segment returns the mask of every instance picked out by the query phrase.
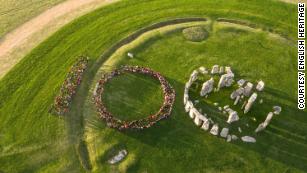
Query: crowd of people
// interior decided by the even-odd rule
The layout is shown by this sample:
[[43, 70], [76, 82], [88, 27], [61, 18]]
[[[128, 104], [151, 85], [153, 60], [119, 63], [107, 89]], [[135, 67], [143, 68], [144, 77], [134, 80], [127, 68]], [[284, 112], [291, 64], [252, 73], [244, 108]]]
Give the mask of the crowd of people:
[[83, 73], [87, 67], [88, 59], [87, 57], [82, 56], [70, 69], [62, 85], [58, 96], [55, 97], [54, 103], [51, 110], [54, 114], [55, 113], [59, 115], [63, 115], [69, 111], [69, 106], [72, 100], [73, 95], [76, 93], [76, 90], [78, 86], [81, 82]]
[[[143, 129], [148, 128], [152, 126], [157, 122], [170, 116], [174, 101], [175, 101], [175, 91], [161, 74], [150, 69], [145, 67], [133, 66], [122, 66], [122, 67], [111, 72], [112, 73], [104, 74], [98, 82], [95, 89], [93, 99], [98, 111], [99, 117], [105, 121], [109, 127], [119, 129], [117, 130], [134, 129]], [[106, 108], [102, 100], [102, 96], [104, 88], [104, 84], [114, 77], [126, 73], [139, 73], [151, 76], [159, 80], [160, 81], [164, 96], [164, 100], [163, 104], [157, 113], [151, 115], [143, 119], [136, 120], [130, 121], [123, 121], [113, 116]]]

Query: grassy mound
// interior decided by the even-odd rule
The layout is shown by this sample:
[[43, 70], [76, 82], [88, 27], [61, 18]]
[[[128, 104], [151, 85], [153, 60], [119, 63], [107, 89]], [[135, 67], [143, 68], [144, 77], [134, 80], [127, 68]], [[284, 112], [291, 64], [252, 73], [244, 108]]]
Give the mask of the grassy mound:
[[182, 30], [183, 35], [187, 40], [195, 42], [199, 42], [204, 40], [207, 39], [209, 35], [208, 31], [201, 27], [195, 26], [193, 27], [187, 28]]
[[[295, 13], [287, 13], [296, 10], [296, 6], [273, 1], [255, 0], [245, 3], [234, 0], [225, 1], [224, 3], [202, 0], [189, 1], [179, 0], [175, 3], [171, 0], [133, 1], [125, 0], [98, 10], [81, 18], [66, 26], [41, 44], [29, 54], [0, 81], [0, 145], [2, 149], [0, 155], [0, 171], [8, 172], [84, 172], [75, 145], [85, 137], [93, 172], [114, 172], [119, 171], [126, 172], [198, 172], [205, 168], [210, 172], [263, 172], [306, 171], [306, 121], [305, 112], [297, 112], [295, 102], [297, 89], [293, 85], [296, 75], [294, 63], [295, 47], [289, 51], [291, 43], [275, 42], [268, 38], [265, 33], [252, 34], [236, 33], [234, 38], [232, 34], [219, 34], [224, 37], [215, 38], [211, 34], [206, 42], [199, 44], [190, 44], [183, 39], [181, 32], [166, 38], [157, 37], [136, 48], [136, 57], [130, 61], [121, 61], [122, 64], [143, 65], [162, 72], [179, 93], [171, 118], [141, 133], [130, 132], [122, 133], [105, 127], [103, 123], [97, 119], [95, 109], [85, 99], [90, 93], [90, 86], [98, 69], [109, 57], [100, 55], [120, 40], [139, 29], [154, 23], [185, 16], [207, 17], [213, 19], [223, 17], [247, 20], [260, 26], [277, 30], [295, 39], [297, 30]], [[192, 70], [200, 65], [211, 66], [214, 62], [223, 65], [228, 63], [247, 77], [254, 78], [257, 74], [265, 80], [271, 88], [267, 100], [268, 104], [276, 96], [282, 100], [284, 111], [261, 138], [259, 144], [250, 146], [230, 144], [206, 134], [196, 128], [184, 112], [182, 105], [182, 94], [183, 84]], [[93, 58], [73, 101], [71, 111], [65, 119], [48, 115], [48, 110], [64, 79], [69, 68], [81, 53]], [[126, 159], [116, 167], [109, 167], [98, 161], [116, 143], [124, 143], [129, 153]], [[280, 72], [290, 80], [281, 83], [273, 76], [280, 76]], [[250, 70], [251, 66], [258, 67]], [[123, 56], [120, 60], [127, 60]], [[284, 71], [279, 69], [290, 69]]]

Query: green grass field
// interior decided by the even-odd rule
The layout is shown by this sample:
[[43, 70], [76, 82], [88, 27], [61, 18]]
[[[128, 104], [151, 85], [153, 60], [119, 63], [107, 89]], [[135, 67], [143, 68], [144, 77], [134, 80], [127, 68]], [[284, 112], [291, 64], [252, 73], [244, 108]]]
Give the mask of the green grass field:
[[38, 14], [51, 7], [61, 2], [63, 2], [63, 0], [30, 0], [32, 1], [26, 0], [1, 0], [0, 3], [1, 3], [0, 8], [0, 38], [6, 34], [8, 32], [14, 29], [19, 25], [25, 22]]
[[[7, 172], [85, 172], [84, 165], [91, 165], [93, 172], [306, 172], [307, 130], [305, 113], [296, 109], [296, 55], [295, 39], [296, 35], [296, 6], [279, 2], [262, 0], [254, 1], [206, 1], [202, 0], [186, 1], [157, 0], [155, 1], [123, 1], [97, 10], [67, 25], [36, 48], [11, 70], [0, 82], [0, 171]], [[184, 85], [193, 69], [203, 65], [209, 67], [214, 64], [231, 65], [237, 73], [248, 79], [254, 80], [263, 79], [267, 85], [263, 97], [265, 101], [263, 110], [256, 106], [252, 113], [261, 120], [271, 105], [278, 104], [284, 108], [282, 114], [274, 119], [271, 125], [266, 131], [257, 137], [257, 143], [251, 145], [238, 142], [230, 144], [219, 138], [214, 137], [196, 127], [183, 109], [182, 97]], [[162, 73], [176, 89], [177, 97], [171, 118], [160, 122], [152, 128], [139, 132], [120, 132], [105, 127], [104, 123], [97, 119], [95, 109], [89, 100], [91, 96], [91, 89], [99, 75], [95, 75], [100, 68], [113, 68], [121, 64], [126, 64], [147, 66]], [[110, 82], [107, 89], [108, 94], [105, 98], [112, 112], [122, 118], [134, 118], [149, 114], [160, 106], [162, 100], [156, 81], [141, 76], [127, 75]], [[185, 40], [181, 33], [181, 28], [171, 32], [154, 34], [141, 44], [134, 44], [128, 51], [135, 53], [136, 58], [128, 60], [125, 53], [112, 57], [117, 61], [110, 66], [102, 66], [110, 56], [100, 56], [113, 45], [138, 30], [155, 23], [181, 17], [205, 17], [211, 20], [204, 26], [209, 30], [209, 39], [199, 43], [193, 43]], [[64, 79], [69, 68], [80, 54], [87, 54], [91, 59], [83, 81], [72, 104], [71, 112], [64, 118], [49, 115], [48, 110]], [[110, 166], [106, 163], [107, 156], [117, 147], [124, 147], [128, 149], [128, 157], [118, 165]], [[220, 23], [214, 20], [219, 17], [249, 21], [265, 31], [249, 29], [239, 26]], [[215, 119], [226, 119], [221, 115], [215, 114]], [[272, 34], [266, 31], [277, 33], [288, 40]], [[212, 99], [219, 99], [214, 95]], [[251, 122], [252, 127], [257, 124]]]

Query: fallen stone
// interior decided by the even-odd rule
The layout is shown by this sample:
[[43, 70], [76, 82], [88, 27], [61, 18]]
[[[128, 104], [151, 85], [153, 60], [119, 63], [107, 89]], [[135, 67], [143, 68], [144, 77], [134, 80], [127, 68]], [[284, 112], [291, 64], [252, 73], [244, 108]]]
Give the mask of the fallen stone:
[[237, 105], [240, 99], [240, 96], [237, 96], [234, 102], [234, 105]]
[[231, 139], [233, 140], [237, 140], [239, 138], [235, 135], [231, 135]]
[[214, 124], [214, 122], [211, 118], [207, 119], [209, 120], [210, 124]]
[[218, 107], [218, 110], [221, 111], [222, 111], [222, 107]]
[[264, 122], [260, 123], [258, 126], [255, 130], [256, 134], [257, 133], [263, 130], [268, 126], [270, 122], [273, 117], [274, 114], [271, 112], [269, 112]]
[[247, 102], [248, 101], [244, 101], [244, 102], [241, 107], [241, 110], [243, 110]]
[[279, 106], [273, 106], [274, 114], [279, 115], [277, 114], [281, 114], [280, 113], [282, 110], [283, 109]]
[[225, 105], [223, 108], [224, 110], [230, 107], [228, 106], [230, 105]]
[[256, 139], [250, 136], [245, 136], [241, 137], [241, 140], [244, 142], [255, 143], [256, 141]]
[[127, 155], [128, 154], [127, 150], [123, 149], [125, 150], [120, 150], [117, 155], [116, 155], [109, 160], [108, 161], [109, 164], [115, 164], [119, 162], [124, 159]]
[[238, 127], [238, 130], [241, 134], [242, 132], [242, 131], [240, 127]]
[[234, 111], [230, 108], [226, 108], [225, 111], [227, 112], [229, 112]]
[[218, 106], [218, 103], [216, 102], [215, 101], [214, 106]]
[[127, 55], [128, 57], [133, 58], [134, 58], [134, 55], [132, 53], [128, 52]]

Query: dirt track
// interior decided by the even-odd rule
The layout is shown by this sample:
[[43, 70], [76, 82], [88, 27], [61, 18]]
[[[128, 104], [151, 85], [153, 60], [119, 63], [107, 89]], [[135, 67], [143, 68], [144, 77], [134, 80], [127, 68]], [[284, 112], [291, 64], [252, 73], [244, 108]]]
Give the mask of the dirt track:
[[0, 43], [0, 79], [26, 54], [37, 45], [61, 27], [76, 18], [88, 12], [98, 8], [105, 5], [118, 1], [119, 0], [68, 0], [51, 8], [47, 10], [5, 35], [4, 39]]
[[[119, 1], [120, 0], [68, 0], [51, 8], [47, 10], [5, 35], [4, 39], [0, 43], [0, 79], [31, 50], [40, 43], [61, 27], [76, 18], [90, 11], [98, 8], [105, 5]], [[296, 0], [281, 0], [290, 3], [296, 3]], [[307, 0], [299, 0], [305, 2]]]

